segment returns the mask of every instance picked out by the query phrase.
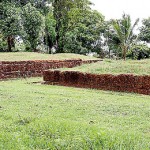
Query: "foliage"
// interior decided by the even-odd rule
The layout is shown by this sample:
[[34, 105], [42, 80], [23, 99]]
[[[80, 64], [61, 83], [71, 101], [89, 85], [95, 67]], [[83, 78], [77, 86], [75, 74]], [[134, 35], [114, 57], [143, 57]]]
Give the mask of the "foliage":
[[42, 30], [43, 25], [44, 21], [44, 19], [41, 13], [34, 7], [29, 3], [23, 7], [23, 23], [24, 29], [27, 35], [26, 38], [29, 42], [31, 47], [35, 52], [36, 50], [36, 48], [40, 39], [39, 40], [40, 36], [40, 33]]
[[71, 0], [54, 0], [52, 4], [53, 4], [54, 11], [53, 12], [54, 17], [56, 21], [56, 38], [57, 52], [63, 52], [63, 51], [64, 43], [63, 45], [64, 39], [64, 35], [66, 32], [66, 30], [68, 26], [68, 12], [72, 6], [73, 2], [72, 4]]
[[[57, 0], [59, 1], [54, 1], [53, 5], [54, 9], [54, 17], [56, 20], [56, 33], [57, 33], [56, 37], [56, 41], [58, 52], [67, 52], [84, 53], [84, 54], [90, 50], [93, 50], [96, 46], [94, 45], [98, 39], [100, 34], [99, 31], [103, 20], [103, 16], [99, 13], [96, 11], [92, 11], [90, 7], [90, 2], [87, 0], [81, 0], [83, 1], [76, 0], [73, 2], [70, 0]], [[94, 46], [92, 47], [93, 44]]]
[[[100, 50], [100, 33], [101, 31], [104, 18], [99, 12], [95, 11], [93, 11], [89, 9], [84, 11], [84, 14], [79, 14], [81, 15], [80, 18], [78, 13], [76, 14], [77, 16], [75, 17], [75, 13], [74, 16], [72, 19], [69, 20], [69, 26], [68, 30], [65, 35], [65, 40], [64, 49], [68, 52], [80, 53], [84, 54], [93, 51], [99, 52]], [[71, 10], [69, 15], [73, 14], [72, 13]], [[76, 17], [76, 23], [75, 21], [74, 23]]]
[[150, 57], [150, 49], [147, 45], [143, 44], [139, 44], [137, 45], [133, 45], [127, 54], [127, 57], [134, 59], [139, 59], [137, 60], [148, 58]]
[[[0, 46], [1, 51], [11, 51], [21, 49], [15, 46], [15, 42], [16, 38], [20, 38], [25, 46], [27, 51], [37, 51], [38, 48], [40, 51], [50, 53], [55, 48], [57, 53], [73, 53], [84, 54], [92, 52], [95, 52], [100, 55], [104, 56], [104, 52], [103, 49], [107, 49], [107, 53], [109, 53], [109, 57], [115, 53], [115, 55], [121, 57], [121, 54], [124, 60], [128, 51], [130, 55], [132, 45], [137, 45], [137, 40], [141, 40], [146, 42], [150, 42], [150, 18], [143, 20], [143, 25], [140, 29], [139, 39], [133, 32], [133, 31], [139, 20], [138, 18], [132, 27], [130, 15], [123, 14], [122, 19], [116, 20], [104, 21], [104, 16], [97, 11], [91, 9], [91, 4], [90, 0], [27, 0], [4, 0], [0, 2], [0, 32], [3, 36], [3, 38], [0, 38], [1, 41]], [[136, 51], [135, 57], [141, 53], [147, 57], [145, 51], [140, 52]], [[7, 45], [8, 48], [6, 48], [6, 41]], [[103, 37], [105, 38], [103, 43]]]
[[139, 19], [136, 20], [133, 26], [131, 24], [131, 19], [129, 15], [123, 14], [122, 19], [120, 20], [113, 20], [112, 24], [113, 26], [113, 30], [114, 28], [115, 33], [118, 38], [120, 42], [120, 47], [122, 50], [122, 56], [125, 61], [126, 58], [126, 54], [131, 45], [132, 44], [135, 37], [133, 33], [133, 31], [136, 25], [138, 24], [139, 20]]
[[65, 35], [65, 39], [64, 52], [71, 53], [79, 53], [77, 54], [84, 52], [85, 50], [85, 52], [88, 50], [83, 48], [85, 47], [82, 47], [82, 43], [78, 41], [78, 37], [79, 33], [78, 29], [75, 29], [69, 32], [69, 30]]
[[23, 41], [20, 41], [20, 39], [18, 40], [19, 39], [15, 39], [15, 52], [22, 52], [26, 51], [26, 49], [25, 45]]
[[6, 40], [0, 32], [0, 52], [5, 52], [7, 49], [7, 41]]
[[105, 21], [104, 23], [103, 30], [104, 42], [104, 46], [108, 46], [109, 50], [108, 48], [109, 52], [109, 58], [111, 57], [110, 54], [111, 56], [111, 51], [117, 55], [115, 56], [120, 56], [121, 51], [120, 44], [121, 44], [119, 39], [117, 35], [116, 35], [112, 25], [112, 20], [108, 20], [110, 21]]
[[150, 43], [150, 17], [146, 19], [143, 19], [142, 24], [143, 22], [143, 25], [140, 29], [140, 33], [139, 38], [140, 40], [145, 41], [149, 43]]
[[50, 12], [46, 15], [45, 20], [45, 35], [44, 40], [45, 44], [49, 47], [49, 53], [51, 53], [50, 50], [51, 49], [54, 44], [55, 46], [56, 34], [55, 28], [56, 24], [56, 20], [54, 18], [52, 13]]
[[22, 36], [23, 32], [23, 29], [21, 17], [21, 12], [20, 8], [14, 7], [16, 6], [12, 3], [7, 3], [1, 2], [0, 5], [0, 31], [3, 35], [6, 40], [7, 38], [8, 47], [8, 51], [12, 51], [12, 47], [14, 47], [14, 43], [15, 37], [19, 35], [20, 36]]

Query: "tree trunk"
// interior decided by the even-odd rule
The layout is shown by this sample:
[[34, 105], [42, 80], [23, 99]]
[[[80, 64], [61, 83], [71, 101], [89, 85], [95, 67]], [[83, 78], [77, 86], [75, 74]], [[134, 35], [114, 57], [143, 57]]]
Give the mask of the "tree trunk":
[[123, 50], [122, 55], [123, 59], [126, 60], [126, 54], [127, 50], [126, 46], [123, 46], [122, 49]]
[[8, 49], [7, 52], [11, 52], [12, 51], [11, 48], [11, 37], [10, 36], [8, 37], [7, 38]]
[[8, 49], [7, 52], [12, 52], [12, 47], [15, 47], [14, 38], [15, 37], [9, 36], [7, 38]]
[[111, 52], [109, 47], [109, 60], [111, 57], [110, 51]]

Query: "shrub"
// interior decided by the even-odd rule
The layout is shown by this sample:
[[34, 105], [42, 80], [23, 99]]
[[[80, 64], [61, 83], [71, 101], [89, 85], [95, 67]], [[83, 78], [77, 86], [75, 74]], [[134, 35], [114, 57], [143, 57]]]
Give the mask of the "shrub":
[[140, 60], [141, 59], [150, 58], [150, 49], [147, 45], [143, 44], [140, 44], [132, 46], [130, 50], [128, 52], [127, 57], [130, 58]]

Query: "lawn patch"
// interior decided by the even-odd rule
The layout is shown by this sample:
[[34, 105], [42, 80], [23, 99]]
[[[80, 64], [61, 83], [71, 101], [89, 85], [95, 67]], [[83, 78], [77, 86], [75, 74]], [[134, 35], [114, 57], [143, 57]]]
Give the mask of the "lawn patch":
[[41, 82], [42, 78], [31, 78], [29, 79], [24, 79], [0, 82], [0, 106], [4, 107], [0, 111], [0, 149], [7, 150], [18, 150], [23, 149], [27, 150], [40, 149], [110, 149], [127, 149], [144, 150], [149, 149], [150, 128], [150, 96], [112, 92], [107, 91], [93, 90], [75, 88], [37, 84], [31, 84], [34, 82]]

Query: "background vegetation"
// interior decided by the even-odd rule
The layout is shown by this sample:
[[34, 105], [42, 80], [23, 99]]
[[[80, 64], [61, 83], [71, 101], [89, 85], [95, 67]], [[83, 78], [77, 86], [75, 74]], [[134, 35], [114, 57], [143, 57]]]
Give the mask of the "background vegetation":
[[23, 0], [4, 0], [0, 2], [0, 51], [6, 52], [17, 51], [30, 51], [35, 52], [37, 51], [45, 53], [68, 53], [87, 54], [95, 51], [95, 55], [99, 57], [120, 58], [126, 59], [126, 54], [128, 58], [137, 59], [149, 58], [150, 54], [150, 50], [147, 44], [150, 40], [150, 18], [143, 19], [143, 26], [139, 29], [140, 33], [136, 34], [135, 29], [138, 25], [139, 19], [136, 20], [134, 24], [131, 23], [131, 19], [129, 15], [123, 14], [122, 18], [118, 20], [113, 20], [105, 21], [105, 17], [100, 12], [91, 9], [92, 3], [88, 0], [37, 0], [35, 1], [31, 0], [27, 1]]

